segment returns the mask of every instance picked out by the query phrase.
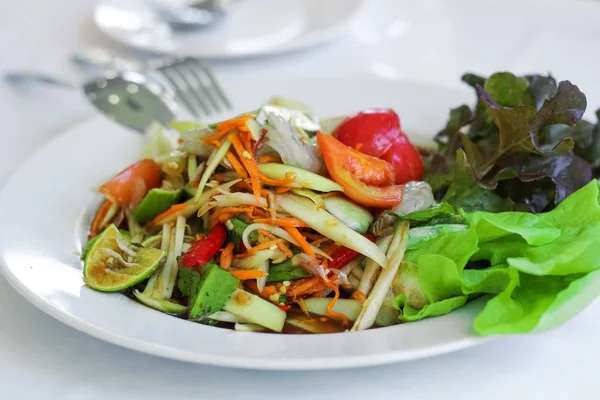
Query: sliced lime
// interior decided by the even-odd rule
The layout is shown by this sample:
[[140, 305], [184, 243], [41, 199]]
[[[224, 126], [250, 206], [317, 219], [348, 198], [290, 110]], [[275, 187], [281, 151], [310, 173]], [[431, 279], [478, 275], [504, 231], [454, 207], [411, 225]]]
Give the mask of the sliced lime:
[[[163, 250], [151, 248], [139, 248], [131, 245], [128, 240], [115, 226], [111, 225], [100, 234], [84, 259], [84, 282], [90, 287], [96, 290], [108, 292], [121, 291], [147, 279], [157, 268], [166, 254]], [[134, 255], [128, 254], [122, 249], [125, 245]]]
[[157, 188], [149, 191], [148, 193], [137, 207], [134, 213], [134, 218], [141, 223], [147, 223], [160, 214], [165, 211], [178, 202], [182, 194], [182, 190], [166, 190]]
[[[81, 255], [81, 260], [85, 260], [86, 257], [89, 252], [97, 241], [102, 235], [101, 234], [97, 235], [87, 242], [83, 248]], [[131, 234], [130, 236], [130, 232], [119, 228], [119, 232], [128, 240], [130, 240]], [[144, 245], [144, 247], [150, 247], [152, 246], [148, 246]]]

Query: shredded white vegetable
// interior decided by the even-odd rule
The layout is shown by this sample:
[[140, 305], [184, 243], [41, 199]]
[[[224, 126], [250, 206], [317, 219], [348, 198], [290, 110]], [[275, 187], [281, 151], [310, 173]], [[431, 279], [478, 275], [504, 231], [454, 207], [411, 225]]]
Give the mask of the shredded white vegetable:
[[121, 238], [121, 237], [117, 235], [115, 239], [116, 243], [120, 250], [121, 250], [126, 254], [132, 257], [136, 257], [136, 251], [132, 248], [130, 248], [128, 243]]
[[[368, 296], [377, 278], [377, 276], [381, 268], [377, 263], [370, 259], [368, 259], [365, 265], [364, 272], [361, 279], [358, 289], [360, 291], [366, 296]], [[382, 252], [386, 253], [389, 247], [392, 240], [392, 234], [387, 236], [383, 236], [378, 238], [376, 242], [377, 246], [381, 249]]]
[[409, 223], [405, 221], [400, 221], [396, 223], [395, 231], [387, 253], [387, 263], [385, 267], [381, 272], [374, 287], [364, 303], [360, 313], [351, 330], [355, 331], [368, 329], [373, 325], [381, 307], [398, 271], [400, 265], [403, 259], [408, 239]]
[[102, 252], [107, 255], [110, 256], [114, 257], [118, 262], [122, 264], [126, 267], [138, 267], [141, 265], [140, 264], [129, 262], [123, 259], [122, 255], [113, 250], [109, 248], [101, 248]]
[[[254, 231], [259, 229], [263, 229], [268, 231], [273, 234], [297, 246], [300, 246], [294, 238], [288, 233], [283, 229], [275, 226], [262, 223], [255, 223], [247, 226], [242, 235], [242, 239], [243, 243], [246, 248], [251, 248], [252, 246], [249, 240], [249, 235]], [[331, 261], [331, 257], [326, 253], [320, 249], [316, 247], [311, 245], [311, 247], [315, 253], [321, 255]]]
[[232, 266], [236, 268], [243, 269], [258, 269], [261, 263], [270, 260], [280, 260], [285, 257], [282, 251], [278, 249], [273, 250], [269, 249], [264, 249], [266, 250], [261, 250], [254, 254], [247, 257], [241, 258], [234, 258], [232, 261]]

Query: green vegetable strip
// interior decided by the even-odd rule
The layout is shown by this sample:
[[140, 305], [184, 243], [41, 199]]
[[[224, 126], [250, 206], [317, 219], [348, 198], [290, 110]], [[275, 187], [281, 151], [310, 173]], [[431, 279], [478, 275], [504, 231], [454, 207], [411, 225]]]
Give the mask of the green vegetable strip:
[[408, 237], [409, 223], [404, 221], [400, 221], [396, 223], [395, 233], [392, 238], [387, 255], [387, 263], [380, 275], [371, 292], [364, 303], [358, 318], [357, 319], [351, 330], [356, 331], [370, 328], [374, 323], [378, 313], [393, 282], [400, 265], [404, 257]]

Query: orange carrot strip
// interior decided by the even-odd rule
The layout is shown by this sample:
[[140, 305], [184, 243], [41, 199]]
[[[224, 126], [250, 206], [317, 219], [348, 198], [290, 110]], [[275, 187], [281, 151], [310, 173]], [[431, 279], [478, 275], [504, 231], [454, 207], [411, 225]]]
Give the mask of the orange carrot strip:
[[112, 202], [105, 200], [100, 207], [97, 212], [95, 216], [91, 225], [89, 237], [90, 239], [96, 236], [100, 232], [101, 228], [100, 224], [112, 206]]
[[264, 271], [260, 270], [239, 270], [235, 271], [229, 271], [232, 275], [240, 280], [246, 280], [257, 279], [265, 276], [268, 274]]
[[308, 255], [315, 258], [315, 254], [313, 250], [309, 244], [304, 236], [300, 233], [296, 227], [292, 227], [286, 226], [288, 227], [284, 227], [284, 228], [296, 241], [303, 251]]
[[242, 144], [238, 135], [230, 135], [229, 137], [235, 150], [247, 171], [250, 177], [252, 190], [257, 201], [258, 202], [260, 198], [261, 182], [260, 184], [258, 168], [255, 160], [252, 154], [245, 150]]
[[280, 226], [281, 227], [306, 227], [309, 226], [299, 219], [291, 218], [286, 219], [280, 218], [270, 219], [272, 218], [259, 218], [254, 221], [256, 223], [262, 223]]
[[168, 210], [167, 210], [156, 217], [150, 222], [151, 225], [155, 225], [160, 223], [160, 221], [184, 209], [187, 205], [183, 203], [179, 204], [172, 205]]
[[327, 314], [330, 318], [340, 320], [345, 324], [348, 324], [348, 319], [346, 315], [341, 313], [335, 312], [332, 310], [340, 296], [339, 287], [335, 284], [329, 281], [325, 281], [325, 285], [330, 288], [334, 290], [334, 297], [330, 302], [327, 307]]
[[275, 186], [283, 186], [288, 185], [294, 182], [297, 174], [294, 172], [288, 172], [285, 174], [286, 178], [284, 179], [272, 179], [265, 176], [261, 174], [259, 174], [259, 179], [264, 183], [268, 185]]
[[366, 300], [366, 296], [361, 291], [357, 290], [353, 292], [350, 297], [352, 299], [357, 299], [364, 303]]
[[249, 282], [244, 282], [244, 285], [253, 292], [260, 295], [262, 297], [267, 298], [271, 295], [277, 293], [277, 288], [273, 285], [269, 285], [265, 286], [262, 292], [258, 290], [258, 289], [256, 281], [247, 281]]
[[293, 189], [292, 187], [280, 186], [275, 189], [275, 192], [279, 194], [285, 193]]
[[325, 287], [324, 282], [320, 277], [315, 277], [303, 279], [296, 281], [289, 286], [287, 290], [287, 295], [295, 299], [301, 296], [306, 296], [311, 294], [317, 292]]
[[[277, 246], [284, 254], [287, 258], [289, 258], [293, 257], [293, 254], [287, 245], [281, 241], [277, 241]], [[268, 231], [261, 229], [257, 230], [259, 234], [268, 238], [272, 240], [277, 240], [276, 236], [272, 234]]]
[[234, 257], [238, 258], [242, 258], [256, 254], [258, 251], [270, 248], [272, 246], [277, 246], [277, 242], [281, 242], [284, 240], [280, 239], [274, 239], [276, 240], [272, 240], [265, 242], [261, 243], [255, 246], [248, 249], [247, 249], [246, 253], [239, 254]]
[[267, 163], [271, 162], [276, 163], [281, 163], [282, 161], [280, 157], [269, 155], [264, 155], [258, 158], [258, 160], [259, 163]]
[[235, 171], [239, 174], [244, 178], [248, 178], [248, 174], [242, 165], [234, 154], [230, 151], [226, 153], [226, 156], [228, 160], [232, 165]]
[[221, 268], [225, 269], [229, 269], [230, 268], [233, 256], [233, 250], [235, 246], [236, 245], [232, 242], [231, 242], [222, 250], [220, 258], [220, 264]]
[[332, 245], [328, 247], [325, 251], [325, 253], [331, 256], [334, 252], [340, 248], [340, 247], [338, 244], [334, 243]]
[[256, 118], [256, 115], [252, 114], [247, 114], [239, 117], [221, 122], [215, 129], [215, 134], [201, 139], [207, 143], [211, 143], [212, 141], [221, 139], [224, 136], [233, 130], [238, 129], [242, 131], [247, 131], [246, 122], [250, 119]]

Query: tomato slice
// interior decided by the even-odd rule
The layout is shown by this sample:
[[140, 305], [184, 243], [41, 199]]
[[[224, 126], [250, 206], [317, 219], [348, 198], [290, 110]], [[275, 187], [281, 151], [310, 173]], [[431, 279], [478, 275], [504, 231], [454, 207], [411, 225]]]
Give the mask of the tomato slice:
[[395, 172], [395, 184], [403, 184], [410, 181], [421, 180], [424, 170], [423, 160], [417, 149], [412, 145], [407, 136], [403, 132], [401, 135], [396, 138], [389, 149], [381, 158], [391, 164]]
[[99, 191], [105, 195], [111, 202], [129, 206], [132, 202], [139, 201], [146, 195], [149, 190], [160, 186], [161, 182], [161, 168], [159, 164], [150, 159], [145, 159], [133, 164], [119, 173], [112, 179], [100, 187]]
[[361, 112], [345, 120], [337, 126], [332, 135], [344, 144], [361, 152], [375, 157], [379, 157], [385, 153], [390, 147], [395, 139], [400, 135], [400, 120], [397, 114], [391, 109], [369, 109]]
[[362, 153], [345, 145], [332, 136], [317, 132], [317, 142], [322, 153], [331, 178], [344, 188], [344, 193], [350, 198], [363, 206], [387, 208], [401, 203], [403, 194], [403, 185], [389, 185], [393, 174], [393, 170], [390, 164], [384, 161]]

